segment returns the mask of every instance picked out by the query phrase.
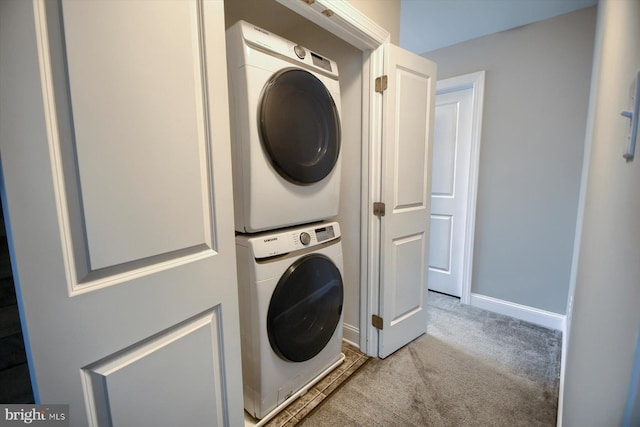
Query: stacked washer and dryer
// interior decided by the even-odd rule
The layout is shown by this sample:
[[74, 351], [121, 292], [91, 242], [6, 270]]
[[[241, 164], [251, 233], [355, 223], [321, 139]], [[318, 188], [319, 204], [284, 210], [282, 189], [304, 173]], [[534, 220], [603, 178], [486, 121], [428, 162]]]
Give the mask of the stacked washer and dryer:
[[233, 177], [242, 349], [242, 366], [245, 410], [253, 417], [266, 420], [320, 377], [341, 362], [343, 286], [341, 236], [339, 224], [329, 220], [338, 214], [340, 179], [340, 92], [336, 62], [244, 21], [240, 21], [226, 31], [232, 128]]

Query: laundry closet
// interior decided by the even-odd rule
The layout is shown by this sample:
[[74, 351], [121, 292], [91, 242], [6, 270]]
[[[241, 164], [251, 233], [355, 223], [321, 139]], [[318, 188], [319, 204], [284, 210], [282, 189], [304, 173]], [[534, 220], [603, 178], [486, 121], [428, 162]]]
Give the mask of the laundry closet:
[[359, 346], [360, 280], [361, 210], [360, 206], [361, 194], [362, 111], [362, 52], [346, 42], [274, 1], [254, 0], [238, 0], [225, 2], [225, 23], [228, 28], [240, 20], [248, 22], [307, 48], [336, 62], [338, 67], [341, 103], [341, 145], [340, 150], [341, 164], [340, 197], [338, 215], [333, 219], [340, 223], [344, 266], [344, 338]]
[[344, 330], [348, 330], [347, 339], [358, 347], [360, 240], [361, 89], [362, 53], [275, 2], [255, 1], [237, 1], [225, 3], [225, 15], [229, 93], [239, 301], [242, 350], [244, 405], [250, 415], [265, 422], [342, 362], [341, 344]]

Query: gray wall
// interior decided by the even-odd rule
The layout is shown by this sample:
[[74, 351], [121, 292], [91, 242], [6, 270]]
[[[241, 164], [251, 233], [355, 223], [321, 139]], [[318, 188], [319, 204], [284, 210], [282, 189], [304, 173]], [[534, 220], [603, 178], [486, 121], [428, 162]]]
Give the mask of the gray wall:
[[483, 127], [480, 160], [472, 292], [560, 314], [565, 314], [569, 284], [582, 162], [596, 13], [595, 6], [518, 28], [484, 37], [423, 54], [438, 63], [439, 79], [451, 77], [486, 69]]
[[581, 212], [576, 242], [575, 270], [572, 276], [573, 297], [570, 301], [568, 347], [560, 405], [562, 425], [566, 427], [621, 426], [631, 376], [640, 318], [640, 150], [633, 161], [626, 162], [622, 157], [629, 129], [629, 121], [620, 116], [620, 111], [630, 109], [630, 88], [640, 65], [640, 3], [636, 0], [602, 0], [598, 7], [598, 25], [587, 134]]

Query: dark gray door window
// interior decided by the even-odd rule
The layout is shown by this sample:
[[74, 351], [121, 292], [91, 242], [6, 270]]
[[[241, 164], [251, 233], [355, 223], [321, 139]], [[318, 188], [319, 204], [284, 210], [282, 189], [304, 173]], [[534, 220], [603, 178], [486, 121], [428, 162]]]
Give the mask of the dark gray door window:
[[267, 316], [267, 332], [272, 349], [284, 360], [299, 362], [308, 360], [320, 353], [330, 340], [339, 322], [343, 303], [343, 282], [339, 270], [329, 258], [321, 254], [311, 254], [300, 258], [291, 265], [279, 280], [271, 299]]
[[320, 181], [330, 174], [337, 162], [340, 150], [341, 138], [341, 130], [338, 112], [333, 98], [323, 83], [311, 73], [300, 69], [285, 69], [273, 75], [264, 88], [259, 108], [259, 126], [261, 140], [270, 162], [280, 175], [291, 182], [301, 185], [307, 185]]

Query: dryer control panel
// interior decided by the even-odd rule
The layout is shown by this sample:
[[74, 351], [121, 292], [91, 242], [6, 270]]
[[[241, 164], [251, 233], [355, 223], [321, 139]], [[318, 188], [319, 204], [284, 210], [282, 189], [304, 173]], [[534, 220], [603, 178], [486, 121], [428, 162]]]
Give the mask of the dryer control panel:
[[248, 244], [251, 248], [255, 258], [259, 259], [271, 257], [309, 248], [338, 239], [341, 234], [338, 222], [328, 222], [292, 228], [280, 231], [274, 231], [262, 233], [245, 237]]
[[326, 76], [338, 80], [338, 70], [336, 62], [304, 47], [247, 22], [241, 20], [230, 27], [227, 31], [227, 39], [232, 39], [236, 42], [240, 41], [246, 47], [243, 51], [243, 55], [232, 55], [226, 59], [235, 67], [245, 66], [249, 55], [253, 56], [257, 53], [261, 52], [270, 52], [279, 58], [289, 61], [292, 65], [297, 66], [304, 65], [304, 67], [321, 73]]

